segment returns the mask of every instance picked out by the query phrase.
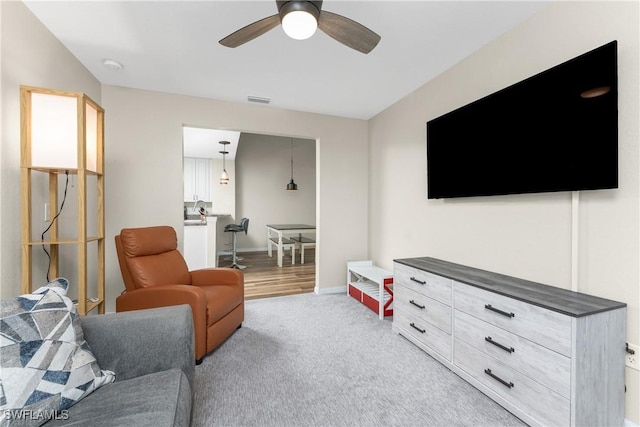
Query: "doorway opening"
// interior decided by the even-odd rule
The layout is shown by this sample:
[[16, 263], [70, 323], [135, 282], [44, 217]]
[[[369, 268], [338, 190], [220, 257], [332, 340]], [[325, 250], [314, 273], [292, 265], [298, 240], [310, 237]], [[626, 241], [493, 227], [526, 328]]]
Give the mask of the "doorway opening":
[[[316, 247], [309, 245], [304, 248], [304, 265], [299, 246], [293, 251], [283, 248], [282, 266], [278, 265], [277, 249], [272, 251], [272, 256], [268, 255], [267, 225], [278, 224], [308, 224], [315, 227], [317, 220], [317, 139], [304, 137], [262, 134], [248, 132], [223, 130], [183, 125], [183, 156], [185, 160], [185, 173], [191, 173], [187, 162], [192, 162], [192, 157], [208, 159], [209, 168], [207, 181], [211, 184], [209, 200], [205, 203], [208, 221], [215, 221], [215, 243], [209, 243], [209, 250], [215, 251], [215, 264], [206, 266], [229, 267], [233, 260], [230, 252], [233, 233], [224, 231], [229, 224], [239, 224], [242, 218], [249, 218], [247, 233], [236, 234], [236, 255], [244, 269], [245, 281], [245, 295], [247, 299], [313, 292], [316, 286]], [[226, 144], [226, 171], [229, 177], [228, 184], [220, 184], [219, 179], [224, 169], [220, 146], [220, 140], [230, 140], [230, 144]], [[185, 176], [185, 209], [191, 214], [194, 206], [193, 195], [188, 193], [189, 177]], [[298, 189], [294, 191], [287, 191], [287, 185], [294, 176]], [[311, 234], [304, 234], [303, 239], [318, 240], [314, 228]]]

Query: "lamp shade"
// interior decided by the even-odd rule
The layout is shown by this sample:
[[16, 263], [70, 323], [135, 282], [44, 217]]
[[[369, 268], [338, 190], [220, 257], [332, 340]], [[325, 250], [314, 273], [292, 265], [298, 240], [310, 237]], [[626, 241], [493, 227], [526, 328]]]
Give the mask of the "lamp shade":
[[30, 142], [26, 160], [29, 167], [55, 169], [68, 169], [73, 170], [84, 169], [95, 172], [99, 172], [99, 161], [98, 157], [101, 150], [102, 129], [100, 117], [104, 111], [82, 93], [56, 91], [33, 88], [23, 88], [23, 96], [27, 97], [27, 105], [30, 110], [28, 123], [22, 124], [29, 127], [28, 132]]
[[294, 191], [298, 190], [298, 186], [297, 185], [292, 178], [290, 182], [287, 185], [286, 190], [290, 191]]
[[225, 185], [229, 183], [229, 176], [225, 168], [223, 171], [221, 175], [220, 182], [219, 180], [220, 184], [221, 184]]
[[226, 150], [226, 146], [231, 144], [230, 141], [219, 141], [219, 145], [220, 143], [223, 147], [223, 150], [219, 151], [220, 154], [222, 154], [223, 162], [223, 171], [221, 175], [220, 181], [219, 181], [221, 185], [225, 185], [229, 183], [229, 176], [226, 170], [226, 154], [230, 153]]

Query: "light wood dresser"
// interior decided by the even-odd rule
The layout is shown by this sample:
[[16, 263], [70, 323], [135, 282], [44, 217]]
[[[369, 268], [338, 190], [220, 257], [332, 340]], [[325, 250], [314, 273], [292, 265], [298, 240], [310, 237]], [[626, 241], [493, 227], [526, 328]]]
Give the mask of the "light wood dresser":
[[592, 426], [607, 426], [622, 425], [624, 421], [624, 386], [626, 321], [626, 304], [431, 258], [426, 257], [394, 260], [394, 281], [395, 299], [393, 330], [399, 333], [529, 425]]

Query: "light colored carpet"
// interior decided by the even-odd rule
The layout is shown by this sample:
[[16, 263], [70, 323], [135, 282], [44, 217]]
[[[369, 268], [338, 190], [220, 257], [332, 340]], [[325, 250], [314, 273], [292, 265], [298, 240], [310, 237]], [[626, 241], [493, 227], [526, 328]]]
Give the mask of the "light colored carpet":
[[373, 312], [346, 295], [326, 295], [304, 294], [300, 295], [246, 301], [245, 323], [225, 343], [205, 358], [202, 364], [196, 367], [196, 386], [192, 426], [522, 426], [521, 421], [399, 335], [392, 332], [390, 318], [380, 321]]

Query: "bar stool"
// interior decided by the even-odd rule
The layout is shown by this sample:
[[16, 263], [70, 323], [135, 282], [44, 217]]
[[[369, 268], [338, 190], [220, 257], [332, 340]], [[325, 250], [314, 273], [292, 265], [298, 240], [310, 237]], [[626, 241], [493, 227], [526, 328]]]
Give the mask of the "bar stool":
[[247, 234], [249, 222], [249, 219], [245, 217], [240, 220], [240, 224], [229, 224], [224, 228], [224, 232], [233, 232], [232, 249], [232, 263], [231, 268], [241, 269], [245, 269], [246, 266], [238, 264], [237, 253], [237, 233], [244, 231], [245, 235]]

